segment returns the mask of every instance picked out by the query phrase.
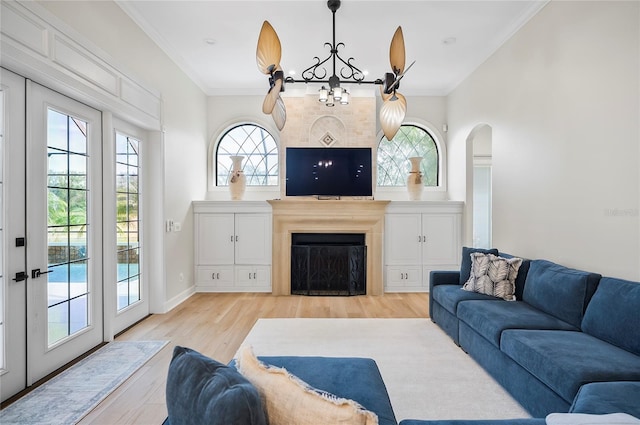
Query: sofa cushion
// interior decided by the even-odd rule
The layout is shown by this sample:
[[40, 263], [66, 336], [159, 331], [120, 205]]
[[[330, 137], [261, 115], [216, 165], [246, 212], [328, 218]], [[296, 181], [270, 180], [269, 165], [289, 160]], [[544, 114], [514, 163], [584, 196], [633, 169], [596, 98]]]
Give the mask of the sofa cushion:
[[500, 346], [502, 352], [570, 403], [572, 402], [581, 385], [591, 382], [626, 380], [640, 380], [640, 357], [613, 345], [582, 332], [553, 330], [505, 330], [502, 334]]
[[263, 402], [270, 425], [323, 425], [333, 423], [338, 423], [348, 425], [378, 425], [378, 418], [374, 413], [367, 410], [355, 401], [339, 397], [331, 393], [314, 388], [294, 375], [290, 374], [286, 369], [266, 365], [256, 358], [250, 346], [245, 346], [240, 348], [235, 359], [238, 370], [253, 384], [257, 387]]
[[480, 293], [497, 297], [509, 301], [515, 301], [515, 281], [521, 264], [523, 260], [519, 258], [514, 258], [508, 259], [491, 254], [476, 253], [471, 253], [472, 265], [470, 276], [467, 282], [463, 285], [463, 289], [468, 291]]
[[430, 295], [433, 299], [436, 302], [452, 314], [457, 315], [458, 304], [462, 301], [469, 300], [483, 300], [500, 301], [500, 299], [495, 297], [483, 294], [462, 290], [462, 287], [458, 285], [438, 285], [433, 287]]
[[266, 419], [258, 391], [250, 382], [234, 369], [216, 361], [188, 348], [176, 346], [173, 352], [173, 357], [170, 363], [166, 386], [166, 401], [168, 413], [168, 418], [166, 422], [172, 425], [189, 424], [201, 424], [224, 425], [232, 424], [243, 425], [266, 425]]
[[618, 381], [614, 382], [600, 382], [585, 384], [579, 390], [569, 411], [574, 413], [605, 414], [619, 412], [627, 413], [636, 417], [640, 418], [640, 381]]
[[572, 269], [544, 260], [532, 260], [528, 271], [522, 300], [543, 311], [575, 326], [580, 327], [586, 307], [594, 292], [601, 276], [593, 273]]
[[463, 247], [462, 250], [461, 261], [461, 265], [459, 279], [459, 285], [464, 285], [469, 278], [471, 270], [472, 264], [471, 254], [476, 252], [481, 253], [488, 254], [499, 255], [498, 249], [484, 249], [468, 247]]
[[496, 346], [500, 347], [500, 339], [503, 329], [522, 329], [577, 330], [577, 328], [537, 309], [521, 301], [510, 302], [504, 301], [495, 302], [471, 301], [464, 301], [458, 305], [457, 315], [459, 319], [467, 324], [475, 331]]
[[603, 277], [600, 282], [596, 291], [587, 308], [582, 324], [582, 330], [598, 338], [640, 355], [640, 283], [619, 279]]

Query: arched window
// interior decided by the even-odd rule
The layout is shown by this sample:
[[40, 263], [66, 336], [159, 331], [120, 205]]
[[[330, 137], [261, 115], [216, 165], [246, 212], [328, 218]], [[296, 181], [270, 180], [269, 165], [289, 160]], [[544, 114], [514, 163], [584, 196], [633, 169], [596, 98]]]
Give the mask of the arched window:
[[410, 168], [410, 162], [407, 158], [418, 156], [422, 157], [421, 168], [424, 186], [439, 186], [439, 154], [436, 142], [430, 133], [425, 129], [413, 124], [402, 125], [392, 140], [388, 140], [384, 135], [378, 144], [377, 159], [377, 185], [389, 187], [406, 185], [407, 174]]
[[276, 141], [270, 133], [264, 128], [254, 124], [240, 124], [228, 130], [220, 137], [215, 154], [216, 172], [216, 186], [227, 186], [232, 164], [231, 156], [244, 156], [242, 163], [248, 186], [278, 186], [278, 175], [279, 171], [278, 160], [278, 149]]

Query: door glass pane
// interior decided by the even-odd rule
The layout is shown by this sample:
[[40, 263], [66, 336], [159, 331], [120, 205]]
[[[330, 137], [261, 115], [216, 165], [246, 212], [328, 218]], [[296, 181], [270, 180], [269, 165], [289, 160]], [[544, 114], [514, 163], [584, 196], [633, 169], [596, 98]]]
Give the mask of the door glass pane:
[[89, 300], [88, 281], [89, 259], [87, 233], [89, 224], [87, 202], [88, 197], [87, 180], [87, 123], [77, 118], [49, 109], [47, 134], [48, 156], [48, 268], [51, 272], [47, 275], [48, 285], [48, 343], [51, 345], [89, 326], [88, 307]]
[[116, 133], [116, 162], [117, 236], [117, 306], [118, 311], [141, 300], [140, 285], [140, 218], [139, 214], [140, 190], [138, 177], [140, 173], [139, 158], [139, 141], [120, 133]]

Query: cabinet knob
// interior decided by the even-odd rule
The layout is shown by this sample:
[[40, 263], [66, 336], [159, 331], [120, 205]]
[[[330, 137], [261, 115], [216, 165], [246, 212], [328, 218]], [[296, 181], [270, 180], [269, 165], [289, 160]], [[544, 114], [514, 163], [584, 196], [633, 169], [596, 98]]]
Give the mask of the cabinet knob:
[[238, 237], [236, 234], [235, 239], [235, 241], [238, 242]]
[[214, 279], [215, 281], [215, 273], [212, 273], [211, 277], [213, 281]]
[[422, 236], [419, 235], [418, 238], [418, 242], [422, 242]]

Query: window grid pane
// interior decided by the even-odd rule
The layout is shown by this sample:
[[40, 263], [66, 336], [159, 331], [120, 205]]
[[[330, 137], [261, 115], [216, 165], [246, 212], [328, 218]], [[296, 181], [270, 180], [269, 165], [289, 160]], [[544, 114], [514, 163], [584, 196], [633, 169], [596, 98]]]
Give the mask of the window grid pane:
[[140, 244], [139, 235], [140, 227], [139, 204], [140, 200], [139, 179], [140, 172], [139, 159], [139, 141], [122, 134], [116, 132], [116, 182], [117, 220], [116, 224], [117, 244], [116, 248], [117, 256], [116, 284], [117, 288], [117, 309], [120, 310], [141, 300], [140, 285]]
[[47, 142], [48, 174], [47, 178], [48, 270], [52, 270], [47, 276], [48, 320], [48, 343], [51, 345], [89, 326], [88, 306], [89, 300], [88, 269], [89, 265], [88, 240], [89, 215], [87, 202], [88, 196], [87, 178], [88, 154], [87, 123], [71, 116], [49, 109], [47, 116]]
[[402, 125], [393, 139], [389, 140], [383, 136], [378, 145], [377, 162], [378, 175], [377, 182], [378, 186], [394, 187], [405, 186], [408, 172], [410, 168], [410, 162], [408, 158], [418, 156], [423, 158], [421, 165], [421, 171], [423, 175], [424, 186], [438, 186], [439, 165], [437, 146], [431, 134], [424, 129], [414, 125]]
[[244, 156], [242, 167], [248, 186], [274, 186], [278, 184], [279, 162], [277, 143], [270, 133], [262, 127], [252, 124], [243, 124], [228, 130], [221, 138], [217, 148], [216, 157], [217, 170], [216, 181], [216, 186], [228, 186], [228, 178], [232, 168], [231, 156]]

